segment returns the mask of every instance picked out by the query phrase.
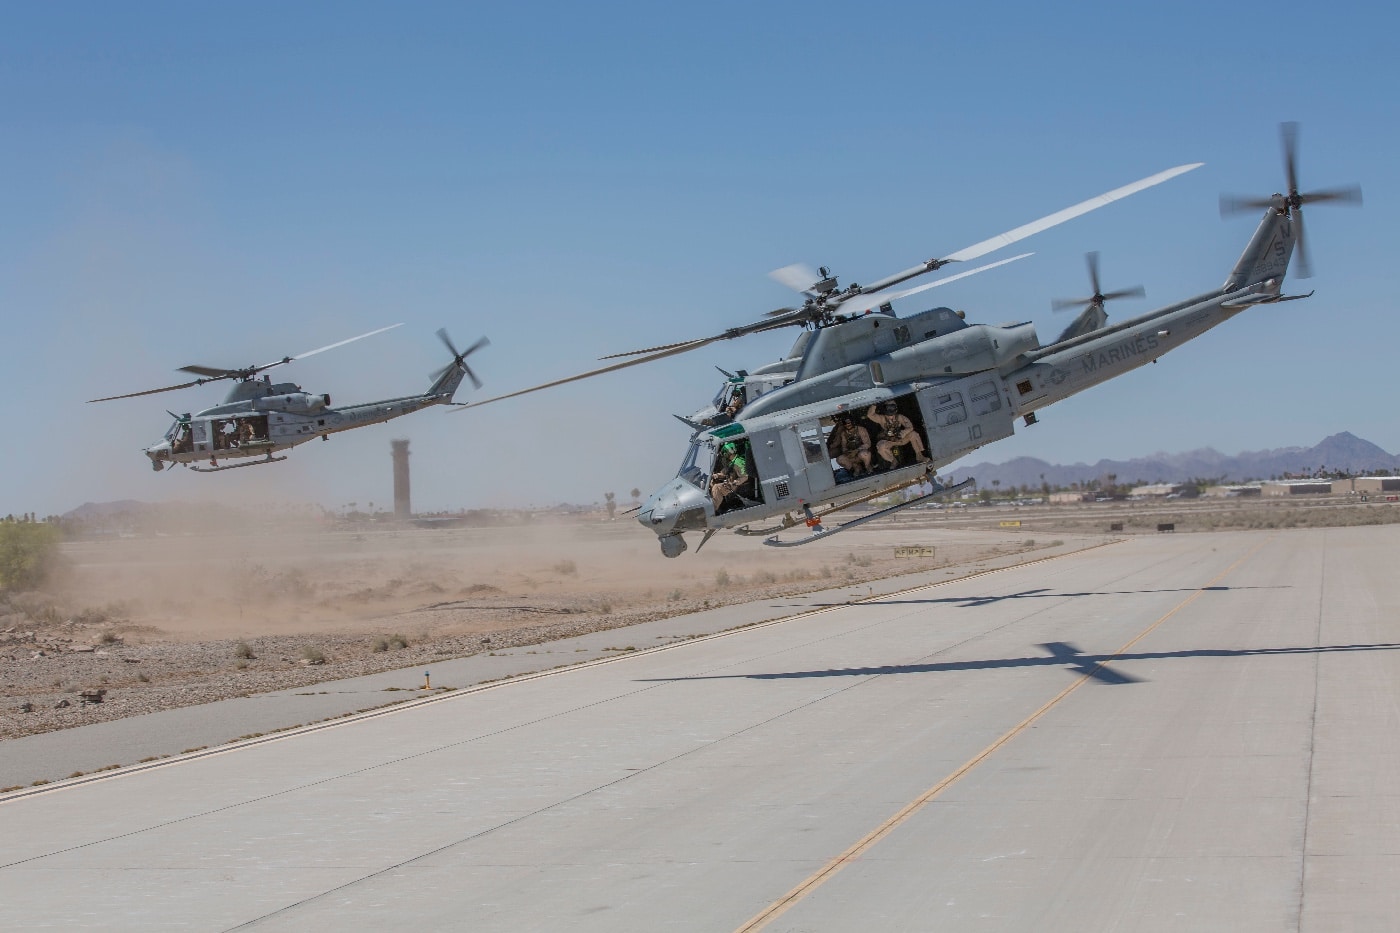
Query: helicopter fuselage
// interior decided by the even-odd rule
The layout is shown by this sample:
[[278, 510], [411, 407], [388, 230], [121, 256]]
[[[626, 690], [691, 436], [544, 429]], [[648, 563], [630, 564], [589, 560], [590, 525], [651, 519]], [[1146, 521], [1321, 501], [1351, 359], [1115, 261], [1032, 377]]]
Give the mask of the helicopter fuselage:
[[200, 472], [228, 469], [218, 461], [251, 458], [272, 462], [275, 454], [319, 437], [394, 419], [434, 405], [450, 402], [461, 374], [453, 373], [449, 384], [435, 385], [428, 393], [338, 408], [330, 407], [330, 395], [307, 393], [293, 383], [272, 384], [269, 380], [239, 382], [224, 403], [196, 414], [179, 417], [161, 440], [144, 450], [157, 472], [167, 464], [181, 463]]
[[[732, 422], [696, 432], [679, 474], [643, 504], [638, 520], [658, 535], [664, 555], [674, 557], [685, 551], [684, 532], [733, 529], [746, 534], [765, 534], [794, 527], [821, 508], [825, 514], [928, 479], [938, 469], [981, 447], [1012, 435], [1016, 418], [1033, 425], [1036, 411], [1150, 362], [1254, 305], [1278, 301], [1295, 235], [1288, 214], [1269, 210], [1231, 275], [1222, 288], [1041, 348], [1032, 324], [968, 325], [946, 307], [901, 319], [887, 313], [870, 313], [819, 327], [805, 344], [791, 382], [748, 403]], [[871, 472], [850, 458], [841, 466], [829, 440], [837, 419], [849, 419], [868, 434]], [[900, 418], [906, 440], [911, 427], [919, 440], [897, 443], [888, 425]], [[741, 463], [742, 484], [727, 463], [737, 457]], [[729, 485], [715, 487], [714, 480], [729, 475]]]

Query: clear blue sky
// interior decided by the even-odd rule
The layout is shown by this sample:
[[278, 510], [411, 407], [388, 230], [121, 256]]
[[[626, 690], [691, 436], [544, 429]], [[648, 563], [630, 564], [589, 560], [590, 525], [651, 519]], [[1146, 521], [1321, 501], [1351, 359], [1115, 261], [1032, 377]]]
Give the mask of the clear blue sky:
[[765, 335], [461, 415], [435, 410], [296, 449], [287, 463], [213, 476], [152, 473], [141, 453], [179, 412], [217, 404], [223, 387], [88, 406], [84, 399], [165, 384], [180, 364], [248, 365], [403, 320], [406, 327], [283, 369], [284, 375], [346, 403], [418, 391], [445, 359], [432, 331], [445, 325], [463, 345], [484, 333], [494, 344], [472, 360], [492, 395], [592, 367], [600, 354], [713, 333], [792, 300], [765, 272], [795, 261], [829, 265], [847, 281], [870, 281], [1171, 165], [1204, 160], [1205, 168], [1026, 242], [1035, 258], [910, 300], [906, 313], [945, 303], [987, 323], [1032, 319], [1047, 343], [1066, 322], [1049, 300], [1085, 292], [1084, 251], [1101, 250], [1106, 287], [1145, 284], [1149, 298], [1109, 307], [1117, 319], [1220, 284], [1253, 230], [1254, 218], [1219, 219], [1219, 193], [1267, 194], [1282, 187], [1277, 123], [1300, 120], [1303, 187], [1362, 184], [1364, 209], [1318, 207], [1307, 215], [1315, 270], [1314, 299], [1253, 310], [1149, 367], [1041, 413], [1041, 423], [975, 455], [997, 461], [1023, 454], [1063, 462], [1210, 446], [1226, 451], [1308, 444], [1344, 429], [1400, 452], [1393, 341], [1397, 125], [1396, 12], [1377, 4], [710, 3], [698, 4], [13, 3], [0, 5], [0, 511], [62, 512], [89, 499], [388, 501], [391, 437], [413, 440], [415, 507], [424, 509], [600, 501], [603, 490], [656, 489], [675, 471], [687, 433], [669, 414], [697, 409], [718, 386], [713, 366], [750, 367], [779, 357], [794, 334]]

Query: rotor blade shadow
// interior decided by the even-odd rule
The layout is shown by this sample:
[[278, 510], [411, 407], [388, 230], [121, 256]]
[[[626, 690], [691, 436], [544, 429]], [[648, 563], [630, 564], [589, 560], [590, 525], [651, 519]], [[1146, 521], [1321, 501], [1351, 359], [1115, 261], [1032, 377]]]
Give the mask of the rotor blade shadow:
[[1105, 661], [1094, 662], [1094, 659], [1086, 657], [1079, 649], [1071, 644], [1062, 642], [1042, 643], [1040, 647], [1045, 649], [1055, 661], [1064, 665], [1077, 673], [1095, 679], [1102, 683], [1117, 685], [1140, 682], [1138, 678], [1118, 672], [1107, 666]]
[[[1287, 587], [1239, 587], [1214, 586], [1201, 588], [1194, 587], [1125, 591], [1105, 591], [1063, 592], [1042, 588], [1001, 595], [949, 597], [930, 599], [863, 599], [858, 605], [873, 606], [888, 605], [952, 605], [961, 608], [975, 608], [1008, 600], [1042, 598], [1067, 598], [1154, 594], [1185, 592], [1227, 592], [1235, 590], [1280, 589]], [[839, 602], [803, 604], [814, 608], [824, 608], [857, 605], [853, 603]]]
[[[776, 680], [839, 677], [864, 677], [894, 674], [917, 674], [1038, 667], [1069, 666], [1082, 672], [1091, 666], [1125, 662], [1198, 658], [1233, 658], [1400, 650], [1400, 643], [1360, 644], [1247, 649], [1194, 649], [1170, 652], [1137, 652], [1109, 655], [1080, 654], [1070, 645], [1043, 645], [1053, 653], [1047, 656], [988, 659], [968, 661], [891, 665], [753, 674], [707, 675], [690, 677], [642, 679], [637, 682], [669, 682], [719, 680]], [[1143, 681], [1129, 678], [1128, 682]]]

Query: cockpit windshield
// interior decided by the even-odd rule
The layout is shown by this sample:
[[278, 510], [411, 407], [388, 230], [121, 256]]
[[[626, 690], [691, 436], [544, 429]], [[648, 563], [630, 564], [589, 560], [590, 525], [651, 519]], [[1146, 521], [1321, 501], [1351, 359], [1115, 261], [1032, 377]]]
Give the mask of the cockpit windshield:
[[702, 490], [707, 490], [709, 476], [713, 465], [714, 449], [707, 442], [692, 442], [678, 473], [678, 477]]
[[182, 427], [188, 432], [188, 424], [177, 419], [163, 437], [169, 441], [173, 442], [180, 437]]

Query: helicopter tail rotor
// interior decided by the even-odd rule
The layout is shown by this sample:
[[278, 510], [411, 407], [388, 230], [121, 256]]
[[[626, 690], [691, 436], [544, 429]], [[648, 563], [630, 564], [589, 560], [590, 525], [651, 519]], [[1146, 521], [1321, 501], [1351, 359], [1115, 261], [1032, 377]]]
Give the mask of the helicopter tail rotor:
[[1299, 126], [1296, 122], [1285, 122], [1280, 128], [1287, 189], [1287, 194], [1275, 194], [1268, 198], [1224, 196], [1219, 200], [1222, 217], [1250, 210], [1271, 209], [1294, 220], [1300, 278], [1310, 278], [1312, 273], [1310, 257], [1307, 250], [1302, 211], [1303, 204], [1330, 202], [1359, 205], [1363, 202], [1360, 185], [1352, 185], [1306, 192], [1299, 192], [1297, 164], [1297, 145]]
[[1052, 311], [1059, 312], [1077, 309], [1083, 309], [1072, 324], [1059, 336], [1057, 343], [1103, 328], [1107, 320], [1105, 305], [1108, 301], [1131, 297], [1144, 297], [1146, 293], [1142, 285], [1105, 293], [1101, 288], [1099, 272], [1099, 253], [1095, 251], [1086, 254], [1086, 262], [1093, 294], [1086, 298], [1052, 300]]
[[453, 343], [445, 328], [441, 328], [435, 333], [453, 356], [453, 361], [435, 373], [433, 377], [434, 381], [441, 379], [444, 375], [454, 368], [459, 366], [471, 381], [475, 388], [479, 389], [484, 385], [470, 367], [465, 362], [465, 358], [480, 349], [489, 345], [490, 341], [485, 337], [481, 338], [464, 351], [459, 352]]

